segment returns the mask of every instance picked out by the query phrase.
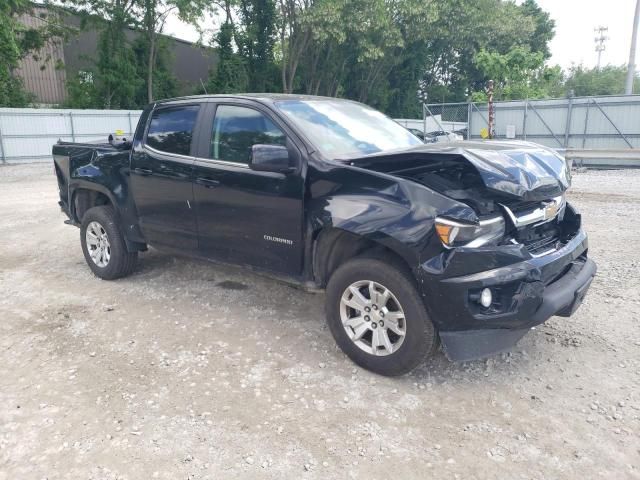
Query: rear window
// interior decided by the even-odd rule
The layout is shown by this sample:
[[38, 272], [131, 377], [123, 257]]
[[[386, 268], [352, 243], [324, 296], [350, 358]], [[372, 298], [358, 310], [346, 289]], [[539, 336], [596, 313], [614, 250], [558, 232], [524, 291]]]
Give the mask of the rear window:
[[182, 155], [189, 155], [193, 133], [199, 108], [195, 105], [165, 108], [154, 110], [147, 135], [146, 143], [151, 147], [164, 152]]

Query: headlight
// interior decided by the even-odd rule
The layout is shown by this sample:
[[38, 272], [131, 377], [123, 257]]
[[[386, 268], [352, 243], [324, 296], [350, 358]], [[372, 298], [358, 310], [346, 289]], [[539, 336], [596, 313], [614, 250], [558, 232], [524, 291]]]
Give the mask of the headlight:
[[505, 231], [505, 222], [503, 216], [496, 216], [490, 218], [484, 219], [477, 223], [467, 223], [440, 217], [436, 217], [436, 231], [443, 244], [448, 247], [478, 247], [499, 241], [504, 235]]

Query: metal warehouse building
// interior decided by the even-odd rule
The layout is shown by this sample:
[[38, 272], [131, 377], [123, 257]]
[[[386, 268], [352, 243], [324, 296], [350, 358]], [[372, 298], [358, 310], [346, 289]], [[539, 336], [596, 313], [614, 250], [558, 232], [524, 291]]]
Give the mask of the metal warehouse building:
[[[80, 30], [81, 22], [80, 17], [63, 9], [36, 5], [31, 13], [25, 14], [20, 19], [23, 24], [32, 27], [40, 27], [49, 22], [52, 15], [61, 16], [65, 25], [77, 29], [78, 33], [64, 40], [50, 42], [36, 55], [30, 55], [21, 60], [17, 73], [23, 80], [26, 89], [35, 95], [37, 102], [44, 105], [58, 105], [64, 102], [66, 95], [66, 79], [81, 71], [91, 69], [96, 56], [99, 33], [94, 30]], [[211, 68], [215, 66], [217, 58], [213, 49], [196, 45], [185, 41], [165, 36], [169, 41], [169, 54], [170, 69], [178, 81], [180, 94], [192, 94], [201, 82], [206, 82]], [[127, 28], [125, 35], [129, 41], [133, 41], [140, 33]]]

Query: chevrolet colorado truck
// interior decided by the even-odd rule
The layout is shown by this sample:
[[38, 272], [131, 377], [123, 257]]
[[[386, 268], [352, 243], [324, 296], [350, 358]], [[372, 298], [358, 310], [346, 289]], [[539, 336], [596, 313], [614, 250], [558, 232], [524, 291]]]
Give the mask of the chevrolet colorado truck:
[[512, 347], [528, 330], [555, 315], [569, 317], [581, 303], [596, 272], [596, 265], [587, 255], [587, 238], [578, 212], [564, 199], [570, 183], [570, 169], [563, 158], [547, 148], [526, 142], [458, 142], [426, 145], [397, 123], [377, 111], [359, 103], [335, 98], [272, 94], [194, 96], [155, 102], [144, 109], [132, 139], [99, 143], [56, 143], [53, 150], [61, 207], [72, 225], [79, 226], [82, 250], [88, 266], [99, 278], [112, 280], [132, 273], [139, 254], [149, 246], [172, 253], [244, 266], [311, 290], [325, 290], [327, 323], [337, 344], [355, 363], [383, 375], [404, 375], [428, 357], [440, 343], [450, 360], [464, 361], [487, 356]]

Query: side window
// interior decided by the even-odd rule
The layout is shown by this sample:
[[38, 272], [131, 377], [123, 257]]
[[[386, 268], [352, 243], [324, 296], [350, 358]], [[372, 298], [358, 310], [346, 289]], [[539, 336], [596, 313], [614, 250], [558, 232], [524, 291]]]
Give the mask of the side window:
[[146, 141], [148, 145], [158, 150], [165, 152], [183, 155], [189, 155], [192, 137], [196, 122], [199, 107], [194, 105], [186, 106], [163, 108], [154, 111], [148, 131]]
[[256, 144], [286, 145], [286, 136], [275, 124], [259, 111], [249, 108], [236, 106], [222, 105], [217, 107], [213, 127], [213, 132], [210, 151], [210, 158], [217, 160], [248, 164], [251, 147]]

